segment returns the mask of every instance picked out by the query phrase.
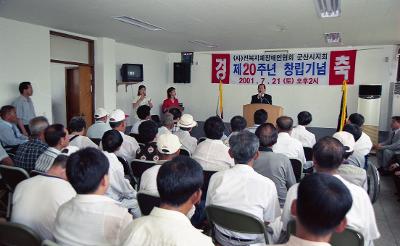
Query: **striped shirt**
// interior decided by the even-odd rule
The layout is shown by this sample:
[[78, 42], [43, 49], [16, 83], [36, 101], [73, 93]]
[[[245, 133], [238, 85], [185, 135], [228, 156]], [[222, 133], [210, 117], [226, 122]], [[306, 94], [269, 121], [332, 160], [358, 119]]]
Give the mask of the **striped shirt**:
[[20, 145], [17, 150], [14, 159], [15, 165], [16, 167], [20, 167], [24, 169], [29, 173], [31, 170], [35, 168], [35, 163], [39, 157], [48, 147], [49, 146], [38, 139], [33, 139], [21, 145]]
[[61, 151], [55, 148], [51, 147], [50, 146], [47, 150], [40, 155], [35, 164], [35, 170], [42, 172], [46, 172], [49, 170], [53, 163], [55, 159], [61, 152]]

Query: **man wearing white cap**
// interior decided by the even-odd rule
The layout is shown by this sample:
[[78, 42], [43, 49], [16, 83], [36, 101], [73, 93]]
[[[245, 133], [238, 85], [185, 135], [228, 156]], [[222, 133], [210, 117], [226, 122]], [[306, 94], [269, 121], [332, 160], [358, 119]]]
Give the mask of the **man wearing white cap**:
[[160, 154], [160, 159], [157, 164], [161, 165], [156, 165], [150, 168], [143, 173], [141, 179], [139, 192], [141, 192], [155, 196], [159, 196], [156, 179], [159, 169], [164, 162], [171, 160], [175, 157], [179, 155], [179, 153], [181, 146], [179, 139], [176, 135], [172, 134], [163, 134], [158, 137], [157, 142], [157, 149]]
[[134, 138], [129, 136], [124, 133], [126, 128], [126, 119], [127, 115], [120, 109], [115, 109], [110, 115], [109, 123], [111, 128], [120, 132], [120, 133], [123, 138], [123, 142], [120, 148], [115, 154], [120, 157], [124, 158], [128, 163], [131, 163], [133, 159], [135, 159], [136, 155], [136, 151], [140, 148], [137, 142]]
[[107, 124], [108, 113], [105, 109], [100, 107], [101, 108], [96, 109], [94, 117], [95, 119], [95, 123], [88, 128], [87, 133], [87, 137], [97, 139], [101, 139], [105, 131], [111, 130], [111, 128], [109, 124]]
[[193, 127], [197, 126], [197, 122], [195, 121], [194, 120], [192, 115], [188, 114], [183, 114], [179, 121], [178, 121], [177, 125], [180, 129], [178, 131], [174, 133], [179, 139], [182, 145], [182, 148], [188, 151], [190, 155], [191, 156], [194, 152], [197, 146], [197, 139], [191, 136], [190, 133], [193, 128]]
[[341, 131], [336, 133], [332, 136], [341, 142], [345, 148], [344, 160], [337, 170], [338, 174], [346, 180], [367, 190], [367, 178], [366, 171], [362, 168], [356, 166], [349, 163], [348, 158], [352, 155], [354, 151], [355, 141], [353, 136], [350, 132]]

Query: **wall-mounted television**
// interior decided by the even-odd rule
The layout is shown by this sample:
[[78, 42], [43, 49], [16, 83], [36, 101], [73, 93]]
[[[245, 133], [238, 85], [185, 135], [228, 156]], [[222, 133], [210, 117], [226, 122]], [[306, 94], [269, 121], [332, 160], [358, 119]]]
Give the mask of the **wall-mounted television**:
[[122, 79], [122, 82], [142, 82], [143, 80], [143, 64], [123, 64], [121, 67], [120, 71]]

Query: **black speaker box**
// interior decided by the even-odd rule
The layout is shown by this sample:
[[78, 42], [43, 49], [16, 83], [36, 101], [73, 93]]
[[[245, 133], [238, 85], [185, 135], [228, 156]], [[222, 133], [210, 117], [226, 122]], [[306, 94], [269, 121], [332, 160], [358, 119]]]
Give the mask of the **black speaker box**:
[[190, 83], [191, 81], [191, 64], [185, 63], [174, 63], [174, 83]]

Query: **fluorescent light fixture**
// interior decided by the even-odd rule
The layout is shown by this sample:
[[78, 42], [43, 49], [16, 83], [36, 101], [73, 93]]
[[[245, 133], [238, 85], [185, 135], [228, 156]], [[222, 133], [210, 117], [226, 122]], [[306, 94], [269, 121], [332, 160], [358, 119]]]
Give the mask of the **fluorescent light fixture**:
[[324, 33], [324, 35], [326, 43], [330, 44], [341, 43], [341, 34], [338, 32], [334, 32], [330, 33]]
[[206, 41], [200, 40], [192, 40], [194, 41], [189, 41], [189, 43], [197, 44], [203, 46], [210, 48], [214, 48], [218, 46], [216, 45]]
[[156, 31], [165, 30], [164, 28], [160, 27], [139, 19], [127, 16], [116, 16], [118, 17], [113, 17], [113, 19], [121, 22], [136, 26], [137, 27], [150, 31]]
[[341, 14], [341, 0], [314, 0], [317, 12], [318, 15], [322, 18], [339, 17]]

